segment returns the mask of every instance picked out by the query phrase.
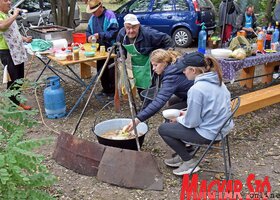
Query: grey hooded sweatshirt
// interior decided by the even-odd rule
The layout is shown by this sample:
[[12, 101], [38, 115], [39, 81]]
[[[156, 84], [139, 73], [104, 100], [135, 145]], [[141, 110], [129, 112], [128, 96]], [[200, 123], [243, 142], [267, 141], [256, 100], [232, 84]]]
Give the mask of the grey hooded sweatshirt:
[[[186, 115], [178, 117], [177, 120], [179, 123], [188, 128], [195, 128], [198, 133], [203, 137], [209, 140], [213, 139], [224, 122], [225, 122], [226, 118], [230, 116], [231, 112], [231, 100], [230, 93], [223, 83], [220, 87], [217, 73], [213, 72], [208, 72], [197, 76], [195, 79], [194, 85], [189, 89], [187, 102], [188, 108], [186, 112]], [[226, 124], [222, 131], [223, 135], [226, 135], [233, 127], [233, 122], [231, 121], [230, 123]], [[218, 141], [222, 138], [217, 138]]]

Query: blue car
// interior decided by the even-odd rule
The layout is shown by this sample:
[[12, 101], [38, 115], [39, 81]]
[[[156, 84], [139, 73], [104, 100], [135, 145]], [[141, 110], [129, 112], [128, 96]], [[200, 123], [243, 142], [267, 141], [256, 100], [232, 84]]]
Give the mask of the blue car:
[[128, 2], [119, 8], [115, 11], [120, 27], [123, 27], [123, 19], [126, 14], [130, 13], [135, 14], [142, 25], [146, 25], [154, 28], [162, 32], [169, 34], [175, 42], [176, 46], [181, 47], [187, 47], [191, 44], [194, 39], [198, 37], [198, 34], [201, 28], [201, 23], [204, 22], [206, 26], [208, 35], [212, 34], [216, 28], [215, 15], [215, 10], [213, 5], [210, 0], [133, 0]]

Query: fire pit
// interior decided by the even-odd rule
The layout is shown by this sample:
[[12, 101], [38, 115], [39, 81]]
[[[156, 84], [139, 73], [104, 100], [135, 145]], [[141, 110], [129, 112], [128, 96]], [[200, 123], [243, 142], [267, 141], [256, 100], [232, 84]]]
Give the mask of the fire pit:
[[68, 28], [66, 27], [55, 25], [47, 25], [49, 26], [44, 26], [34, 27], [30, 28], [29, 32], [32, 37], [34, 38], [47, 40], [51, 40], [62, 39], [62, 38], [66, 39], [68, 43], [72, 43], [73, 39], [72, 40], [72, 35], [73, 29]]

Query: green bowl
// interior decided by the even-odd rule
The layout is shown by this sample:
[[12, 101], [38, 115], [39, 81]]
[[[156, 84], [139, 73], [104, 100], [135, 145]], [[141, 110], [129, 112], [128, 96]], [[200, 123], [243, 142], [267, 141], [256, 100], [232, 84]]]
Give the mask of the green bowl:
[[87, 51], [83, 54], [87, 57], [91, 57], [95, 56], [95, 52], [89, 51]]

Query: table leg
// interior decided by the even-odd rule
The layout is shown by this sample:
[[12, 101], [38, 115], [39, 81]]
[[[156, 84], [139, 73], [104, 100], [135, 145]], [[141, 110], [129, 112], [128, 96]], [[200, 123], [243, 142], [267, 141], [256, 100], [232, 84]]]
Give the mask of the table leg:
[[84, 63], [80, 63], [80, 74], [82, 79], [92, 78], [91, 77], [91, 66], [87, 65], [89, 64]]
[[65, 80], [55, 72], [49, 64], [51, 61], [51, 59], [50, 59], [46, 62], [39, 57], [36, 57], [45, 65], [43, 69], [40, 73], [35, 82], [37, 82], [38, 81], [45, 70], [47, 67], [49, 69], [57, 76], [64, 82], [65, 82]]
[[76, 102], [75, 104], [71, 109], [67, 115], [66, 117], [67, 119], [76, 108], [78, 106], [82, 99], [85, 95], [88, 90], [89, 90], [96, 80], [97, 79], [97, 75], [95, 76], [94, 76], [90, 82], [86, 87], [86, 88], [83, 92], [79, 98]]
[[[241, 70], [240, 79], [242, 79], [249, 78], [254, 76], [255, 68], [255, 66], [250, 66], [252, 67], [244, 68]], [[251, 88], [253, 87], [253, 77], [252, 79], [244, 80], [245, 81], [240, 81], [240, 85], [243, 86], [244, 86], [250, 89]]]
[[277, 62], [273, 62], [265, 64], [264, 67], [263, 72], [264, 70], [264, 74], [271, 74], [271, 75], [267, 75], [262, 78], [262, 83], [270, 83], [272, 81], [272, 74], [274, 70], [274, 67], [278, 65], [280, 65], [280, 63], [278, 60]]

